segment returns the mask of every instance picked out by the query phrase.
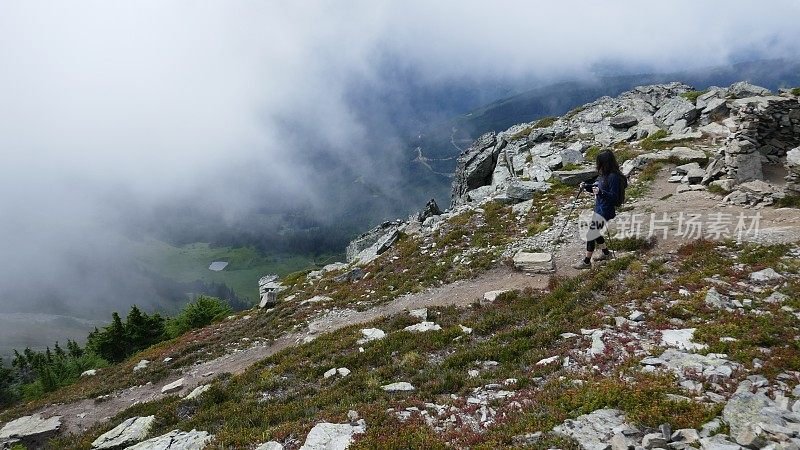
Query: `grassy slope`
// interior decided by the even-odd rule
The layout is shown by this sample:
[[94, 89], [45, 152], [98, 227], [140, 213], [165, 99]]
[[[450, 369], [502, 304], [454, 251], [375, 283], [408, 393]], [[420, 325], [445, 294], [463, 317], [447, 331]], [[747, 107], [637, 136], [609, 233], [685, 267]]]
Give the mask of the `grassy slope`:
[[[800, 369], [800, 351], [791, 339], [800, 320], [777, 305], [760, 305], [769, 311], [769, 316], [712, 310], [702, 302], [709, 276], [715, 275], [732, 286], [758, 268], [768, 266], [794, 275], [783, 291], [792, 296], [800, 286], [797, 261], [786, 257], [788, 246], [763, 247], [699, 241], [682, 247], [677, 254], [627, 256], [574, 279], [555, 279], [548, 293], [523, 292], [502, 297], [492, 305], [461, 310], [450, 307], [431, 311], [443, 331], [415, 334], [401, 330], [416, 321], [404, 315], [378, 320], [371, 324], [388, 332], [386, 339], [363, 345], [365, 352], [359, 352], [359, 327], [346, 328], [296, 348], [288, 349], [251, 367], [241, 376], [219, 378], [208, 392], [193, 402], [170, 397], [154, 402], [137, 405], [83, 435], [66, 438], [54, 443], [59, 448], [84, 448], [92, 439], [128, 417], [155, 414], [157, 418], [153, 436], [174, 429], [204, 429], [217, 435], [212, 448], [245, 448], [270, 439], [301, 439], [318, 420], [343, 422], [349, 409], [357, 410], [368, 423], [367, 433], [354, 448], [443, 448], [446, 442], [459, 448], [506, 448], [519, 433], [549, 430], [565, 419], [605, 407], [621, 408], [635, 424], [653, 427], [668, 421], [675, 427], [696, 427], [718, 414], [720, 406], [666, 399], [666, 393], [686, 395], [670, 375], [647, 375], [637, 370], [639, 358], [624, 351], [628, 343], [620, 343], [578, 374], [556, 365], [540, 366], [535, 363], [543, 357], [569, 355], [575, 343], [560, 338], [559, 334], [611, 324], [615, 315], [626, 315], [634, 306], [653, 309], [648, 315], [652, 327], [665, 328], [671, 319], [685, 320], [698, 328], [697, 339], [710, 345], [710, 352], [724, 352], [750, 370], [755, 356], [767, 359], [762, 373], [771, 379], [783, 371]], [[479, 433], [460, 426], [438, 434], [414, 419], [403, 425], [385, 410], [433, 402], [468, 410], [463, 400], [473, 389], [509, 378], [518, 379], [514, 386], [521, 408], [497, 402], [498, 423]], [[408, 395], [392, 395], [382, 391], [380, 385], [396, 381], [410, 381], [418, 390]], [[468, 377], [467, 371], [486, 359], [499, 362], [497, 368], [481, 371], [479, 377]], [[348, 377], [325, 379], [321, 375], [331, 367], [346, 367], [353, 371]], [[572, 444], [551, 436], [538, 444], [542, 447], [574, 448]], [[677, 292], [682, 285], [696, 293], [686, 298]], [[475, 329], [471, 335], [463, 334], [459, 324]], [[738, 338], [735, 342], [720, 341], [722, 336]], [[583, 379], [583, 384], [572, 384], [569, 379]], [[771, 356], [765, 358], [763, 348], [768, 348]], [[753, 298], [757, 303], [766, 291]]]
[[[337, 256], [315, 258], [311, 256], [299, 255], [274, 255], [266, 256], [252, 248], [213, 247], [206, 243], [195, 243], [178, 247], [153, 239], [147, 239], [137, 245], [139, 257], [147, 269], [180, 282], [192, 282], [198, 280], [209, 282], [223, 283], [233, 289], [240, 298], [249, 298], [252, 303], [258, 298], [257, 280], [262, 276], [272, 273], [282, 276], [328, 260], [332, 262]], [[207, 268], [212, 261], [226, 261], [230, 263], [223, 271], [215, 272]]]

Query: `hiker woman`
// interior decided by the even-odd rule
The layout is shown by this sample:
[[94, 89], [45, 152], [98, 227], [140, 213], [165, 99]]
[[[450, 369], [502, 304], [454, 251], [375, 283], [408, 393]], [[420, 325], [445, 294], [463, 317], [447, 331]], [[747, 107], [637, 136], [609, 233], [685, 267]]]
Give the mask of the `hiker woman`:
[[607, 222], [616, 216], [615, 208], [624, 202], [624, 191], [627, 186], [627, 180], [620, 171], [618, 163], [612, 150], [604, 150], [596, 156], [596, 169], [600, 177], [592, 184], [582, 183], [582, 188], [594, 194], [596, 200], [593, 217], [586, 238], [587, 243], [585, 257], [572, 267], [579, 269], [586, 269], [591, 268], [592, 255], [597, 247], [601, 248], [601, 253], [594, 261], [607, 260], [613, 258], [602, 235], [602, 231]]

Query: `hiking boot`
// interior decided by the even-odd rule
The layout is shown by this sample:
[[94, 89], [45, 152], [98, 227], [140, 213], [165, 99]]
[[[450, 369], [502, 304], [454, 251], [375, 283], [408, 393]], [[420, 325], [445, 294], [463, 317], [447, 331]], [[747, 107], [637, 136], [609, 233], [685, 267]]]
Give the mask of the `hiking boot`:
[[575, 263], [572, 267], [576, 269], [589, 269], [592, 267], [590, 263], [585, 262], [582, 258], [579, 262]]
[[594, 261], [601, 261], [612, 260], [614, 257], [612, 253], [610, 252], [608, 253], [600, 252], [600, 254], [594, 258]]

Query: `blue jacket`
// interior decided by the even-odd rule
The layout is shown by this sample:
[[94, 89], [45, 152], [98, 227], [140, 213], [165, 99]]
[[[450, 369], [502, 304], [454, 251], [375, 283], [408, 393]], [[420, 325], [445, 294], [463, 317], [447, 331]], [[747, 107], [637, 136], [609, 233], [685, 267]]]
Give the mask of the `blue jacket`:
[[615, 205], [619, 200], [623, 189], [621, 177], [615, 173], [611, 173], [606, 177], [600, 176], [593, 185], [588, 185], [584, 188], [589, 192], [592, 192], [592, 186], [598, 186], [600, 190], [596, 198], [596, 202], [594, 211], [601, 216], [607, 221], [612, 219], [616, 216]]

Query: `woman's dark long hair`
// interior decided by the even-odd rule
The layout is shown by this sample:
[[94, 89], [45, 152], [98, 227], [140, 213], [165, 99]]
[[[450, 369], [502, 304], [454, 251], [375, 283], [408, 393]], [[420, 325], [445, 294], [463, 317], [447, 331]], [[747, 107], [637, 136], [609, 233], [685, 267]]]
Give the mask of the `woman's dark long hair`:
[[622, 176], [618, 163], [614, 154], [611, 150], [603, 150], [596, 156], [596, 169], [600, 175], [604, 178], [608, 177], [612, 173]]

